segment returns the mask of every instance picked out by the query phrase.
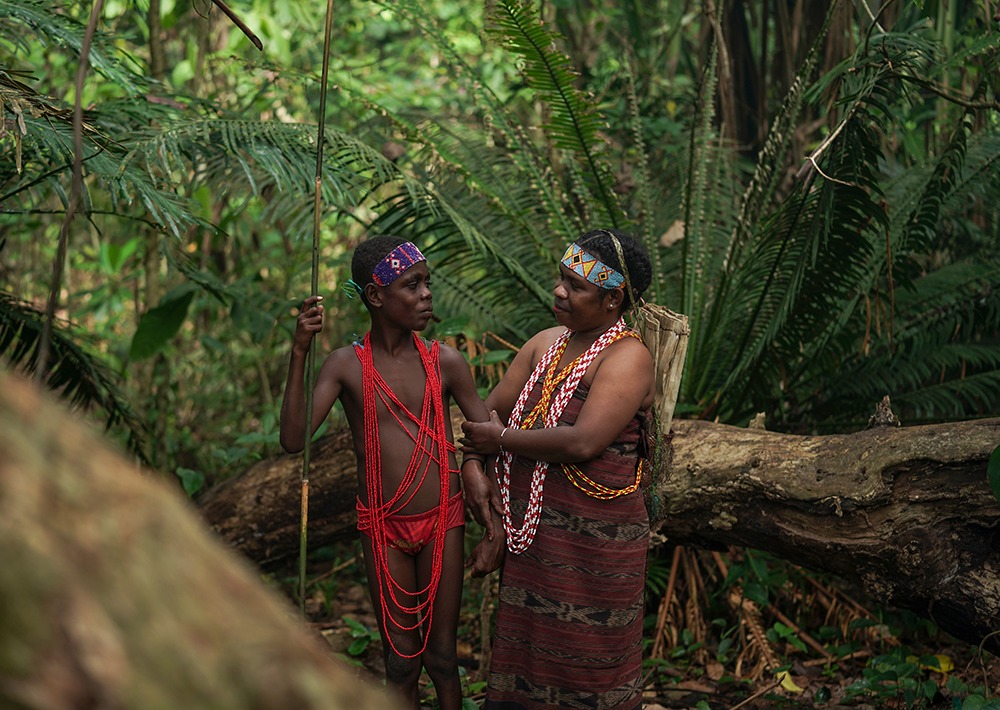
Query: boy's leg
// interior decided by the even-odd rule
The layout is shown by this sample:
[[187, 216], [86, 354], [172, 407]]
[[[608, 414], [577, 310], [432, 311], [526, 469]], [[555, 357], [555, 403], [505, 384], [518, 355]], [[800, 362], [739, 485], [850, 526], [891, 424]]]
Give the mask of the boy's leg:
[[[426, 648], [423, 655], [423, 663], [434, 685], [440, 710], [460, 710], [462, 702], [462, 693], [457, 660], [457, 629], [461, 605], [464, 570], [464, 526], [449, 529], [445, 537], [440, 584], [434, 606], [432, 624]], [[423, 589], [431, 578], [433, 566], [433, 545], [427, 545], [417, 557], [418, 586]]]
[[[387, 612], [398, 622], [407, 628], [416, 624], [416, 616], [412, 614], [403, 614], [392, 600], [386, 587], [387, 579], [380, 588], [376, 573], [372, 548], [373, 540], [362, 533], [361, 539], [365, 562], [370, 596], [378, 623], [383, 647], [387, 685], [400, 693], [412, 708], [419, 708], [418, 685], [422, 661], [418, 653], [422, 643], [419, 628], [404, 630], [383, 619], [382, 599], [385, 595]], [[418, 590], [415, 558], [392, 548], [387, 548], [386, 552], [390, 571], [395, 581], [405, 589]], [[400, 603], [409, 606], [415, 606], [417, 602], [415, 598], [396, 589], [395, 594]], [[409, 658], [399, 654], [416, 657]]]

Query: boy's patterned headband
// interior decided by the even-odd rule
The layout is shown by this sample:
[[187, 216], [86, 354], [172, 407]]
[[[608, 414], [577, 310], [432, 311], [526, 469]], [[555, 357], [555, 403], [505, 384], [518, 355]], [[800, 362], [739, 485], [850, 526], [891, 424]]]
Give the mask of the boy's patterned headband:
[[417, 247], [411, 242], [405, 242], [392, 250], [384, 259], [375, 266], [372, 276], [373, 281], [380, 286], [387, 286], [413, 265], [420, 262], [426, 261], [426, 259]]
[[571, 243], [562, 257], [561, 263], [565, 266], [594, 284], [605, 289], [614, 289], [620, 287], [624, 282], [623, 275], [584, 250], [577, 243]]

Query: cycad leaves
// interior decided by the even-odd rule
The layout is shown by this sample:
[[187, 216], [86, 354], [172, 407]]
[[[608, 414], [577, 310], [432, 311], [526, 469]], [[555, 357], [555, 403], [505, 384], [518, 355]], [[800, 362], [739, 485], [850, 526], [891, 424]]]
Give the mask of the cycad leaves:
[[491, 16], [494, 25], [491, 31], [524, 60], [522, 70], [530, 85], [548, 105], [550, 113], [544, 125], [547, 135], [558, 148], [568, 151], [579, 160], [579, 176], [584, 180], [589, 192], [593, 192], [603, 212], [599, 219], [607, 220], [607, 225], [619, 226], [623, 220], [621, 210], [611, 189], [610, 172], [597, 152], [600, 141], [599, 132], [604, 126], [603, 118], [575, 85], [575, 76], [568, 57], [556, 49], [555, 39], [541, 22], [533, 6], [527, 3], [499, 1], [493, 6]]
[[[706, 279], [711, 310], [694, 312], [691, 360], [695, 365], [685, 382], [688, 395], [725, 420], [737, 421], [762, 407], [779, 427], [785, 415], [828, 424], [856, 417], [885, 393], [921, 416], [962, 416], [965, 408], [988, 411], [996, 396], [1000, 356], [994, 356], [997, 335], [986, 330], [997, 309], [990, 291], [956, 285], [954, 296], [930, 296], [932, 268], [927, 256], [942, 246], [942, 224], [949, 224], [949, 210], [967, 210], [969, 196], [997, 189], [987, 166], [995, 166], [997, 156], [975, 145], [976, 166], [966, 166], [973, 132], [969, 120], [957, 129], [943, 153], [927, 167], [912, 168], [905, 174], [906, 188], [886, 199], [883, 142], [905, 100], [901, 71], [917, 72], [916, 62], [929, 54], [928, 43], [905, 33], [881, 36], [869, 56], [864, 51], [840, 68], [841, 119], [810, 175], [775, 206], [770, 199], [778, 174], [765, 164], [784, 161], [784, 149], [763, 152], [746, 193], [721, 280], [715, 280], [702, 256], [712, 241], [690, 228], [705, 228], [694, 218], [686, 236], [692, 253], [684, 279]], [[767, 145], [782, 146], [780, 133], [799, 103], [788, 98]], [[997, 284], [996, 266], [984, 266], [977, 283]], [[934, 307], [923, 315], [912, 297], [924, 293]], [[695, 307], [703, 297], [701, 289], [685, 291]], [[707, 199], [707, 193], [690, 190], [691, 198]], [[974, 326], [966, 313], [977, 303]], [[955, 264], [952, 277], [969, 273]], [[698, 205], [689, 205], [689, 215], [698, 215]]]
[[[0, 0], [0, 34], [5, 40], [26, 47], [28, 38], [36, 37], [47, 44], [68, 48], [74, 56], [79, 56], [82, 47], [83, 27], [78, 21], [54, 8], [51, 0]], [[109, 80], [129, 94], [137, 94], [144, 90], [146, 82], [145, 78], [125, 68], [120, 60], [112, 37], [98, 33], [95, 37], [89, 56], [90, 65]]]
[[507, 46], [524, 58], [522, 69], [532, 88], [552, 107], [553, 111], [546, 126], [547, 134], [559, 148], [571, 151], [591, 148], [604, 121], [583, 98], [575, 87], [575, 76], [568, 56], [558, 51], [553, 38], [529, 5], [515, 2], [497, 2], [491, 18], [494, 22], [493, 34], [501, 38]]
[[[143, 435], [142, 426], [119, 391], [112, 375], [103, 364], [80, 347], [64, 327], [56, 327], [51, 333], [49, 366], [45, 384], [51, 389], [58, 392], [73, 405], [88, 410], [96, 408], [103, 410], [107, 428], [122, 427], [127, 433], [129, 450], [141, 458]], [[34, 373], [45, 315], [7, 293], [0, 292], [0, 354], [5, 362], [29, 374]]]

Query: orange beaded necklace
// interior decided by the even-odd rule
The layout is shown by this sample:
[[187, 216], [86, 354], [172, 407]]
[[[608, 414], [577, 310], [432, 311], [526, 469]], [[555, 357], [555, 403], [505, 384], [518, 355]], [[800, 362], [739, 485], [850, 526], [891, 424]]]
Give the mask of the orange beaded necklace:
[[[568, 365], [557, 372], [558, 364], [574, 331], [567, 329], [543, 355], [525, 384], [511, 413], [508, 426], [527, 430], [541, 420], [544, 427], [555, 427], [588, 368], [601, 351], [616, 341], [626, 337], [640, 337], [620, 319], [594, 342], [587, 350]], [[524, 523], [516, 528], [511, 517], [510, 494], [510, 469], [514, 455], [502, 450], [498, 460], [498, 475], [503, 517], [509, 551], [517, 555], [527, 550], [534, 538], [541, 515], [544, 481], [549, 462], [537, 461], [533, 471]], [[630, 493], [639, 487], [638, 473], [634, 484], [622, 490], [611, 489], [588, 478], [574, 465], [563, 465], [567, 477], [581, 491], [593, 497], [609, 499]], [[528, 413], [522, 416], [528, 397], [539, 379], [543, 379], [540, 400]]]

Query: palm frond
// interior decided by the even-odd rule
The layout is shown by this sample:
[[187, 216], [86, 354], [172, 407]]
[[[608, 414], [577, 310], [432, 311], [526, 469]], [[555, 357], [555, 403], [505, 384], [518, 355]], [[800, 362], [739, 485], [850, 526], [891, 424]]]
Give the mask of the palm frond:
[[[311, 232], [312, 195], [315, 183], [316, 128], [305, 124], [204, 118], [178, 120], [157, 130], [150, 129], [137, 136], [122, 164], [144, 173], [162, 176], [165, 181], [176, 175], [188, 175], [192, 191], [199, 185], [208, 185], [233, 195], [258, 196], [267, 193], [265, 218], [282, 220], [293, 237], [303, 238]], [[348, 211], [364, 201], [371, 190], [381, 185], [398, 181], [414, 200], [424, 192], [422, 187], [406, 180], [394, 164], [375, 149], [347, 133], [327, 127], [325, 137], [322, 200], [327, 211]]]
[[[834, 11], [832, 7], [774, 118], [753, 174], [744, 190], [730, 233], [723, 243], [704, 205], [717, 198], [706, 177], [716, 161], [709, 163], [696, 157], [714, 130], [712, 99], [717, 81], [718, 53], [714, 46], [701, 91], [699, 129], [692, 136], [692, 162], [685, 235], [682, 310], [692, 316], [691, 358], [701, 363], [694, 377], [688, 377], [684, 386], [688, 399], [717, 401], [727, 380], [730, 384], [755, 366], [768, 339], [778, 330], [770, 318], [779, 313], [787, 314], [798, 293], [794, 292], [778, 296], [785, 305], [766, 307], [763, 300], [782, 293], [781, 287], [803, 283], [803, 269], [793, 270], [786, 267], [785, 258], [797, 261], [800, 253], [786, 238], [756, 248], [748, 258], [744, 254], [762, 223], [796, 225], [806, 203], [787, 207], [784, 219], [769, 219], [766, 215], [781, 178], [781, 169], [786, 163], [792, 130], [802, 110], [806, 91]], [[776, 276], [785, 282], [780, 285], [773, 282]], [[756, 264], [758, 268], [747, 268], [747, 263]], [[733, 336], [740, 345], [732, 347]], [[790, 222], [786, 215], [797, 215]], [[714, 378], [723, 374], [722, 382]]]
[[646, 295], [645, 300], [662, 305], [663, 288], [661, 288], [663, 273], [662, 250], [653, 232], [655, 210], [653, 204], [654, 187], [650, 172], [648, 151], [644, 135], [633, 69], [631, 60], [623, 66], [626, 91], [625, 97], [628, 105], [628, 125], [636, 157], [633, 175], [635, 179], [639, 208], [638, 213], [633, 216], [633, 221], [636, 225], [636, 235], [646, 247], [651, 259], [652, 272], [654, 276]]
[[[71, 406], [87, 411], [98, 409], [103, 411], [106, 429], [124, 432], [129, 451], [144, 461], [144, 431], [141, 423], [118, 388], [114, 377], [104, 364], [77, 344], [78, 337], [68, 332], [66, 324], [58, 324], [51, 333], [49, 371], [44, 385], [56, 392]], [[0, 355], [7, 364], [30, 375], [34, 373], [45, 318], [44, 313], [6, 293], [0, 292]]]
[[[51, 47], [67, 50], [73, 57], [79, 57], [83, 45], [84, 25], [61, 11], [47, 0], [0, 0], [0, 42], [11, 44], [11, 55], [19, 49], [28, 54], [28, 40], [40, 41]], [[104, 77], [130, 95], [137, 95], [146, 90], [149, 82], [145, 77], [126, 67], [125, 58], [116, 47], [114, 35], [99, 32], [95, 35], [89, 54], [89, 64]]]
[[401, 0], [385, 5], [411, 22], [447, 59], [451, 78], [459, 83], [473, 100], [483, 123], [482, 132], [472, 150], [453, 156], [445, 145], [436, 139], [435, 128], [446, 120], [442, 117], [416, 122], [406, 107], [388, 105], [388, 101], [374, 101], [365, 91], [355, 90], [351, 96], [374, 113], [385, 114], [414, 143], [428, 142], [434, 146], [436, 152], [448, 165], [474, 179], [483, 175], [482, 171], [464, 168], [465, 161], [473, 154], [487, 152], [497, 153], [510, 160], [522, 174], [522, 181], [536, 189], [537, 212], [546, 216], [546, 225], [559, 240], [577, 234], [584, 229], [584, 224], [573, 210], [568, 196], [551, 161], [551, 156], [543, 153], [529, 135], [528, 127], [513, 113], [508, 103], [497, 96], [480, 74], [455, 47], [419, 0]]

